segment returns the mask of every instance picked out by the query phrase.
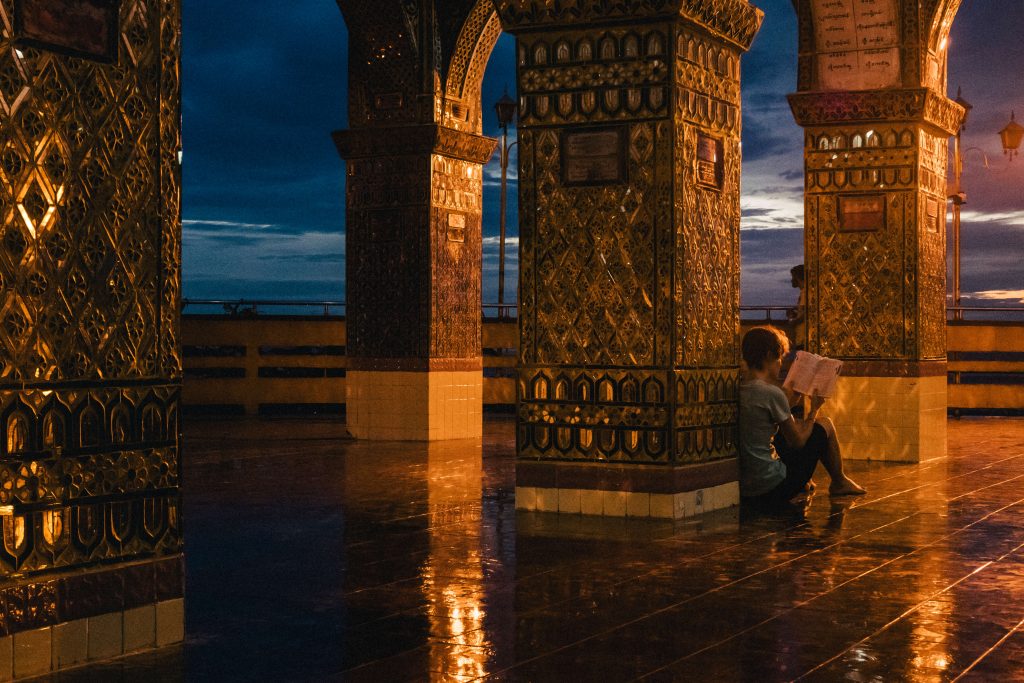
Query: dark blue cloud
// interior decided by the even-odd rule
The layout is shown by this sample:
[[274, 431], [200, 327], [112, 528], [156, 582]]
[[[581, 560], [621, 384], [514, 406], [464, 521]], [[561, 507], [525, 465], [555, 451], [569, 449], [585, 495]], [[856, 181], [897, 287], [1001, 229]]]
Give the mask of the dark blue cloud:
[[[253, 1], [238, 4], [184, 0], [183, 53], [184, 177], [184, 288], [189, 297], [336, 298], [344, 297], [344, 167], [328, 135], [347, 125], [347, 31], [337, 5], [329, 0]], [[1019, 210], [1024, 182], [1024, 161], [1006, 163], [996, 136], [1015, 105], [1024, 123], [1021, 73], [1024, 45], [1017, 34], [1024, 23], [1024, 4], [1014, 0], [965, 3], [952, 29], [949, 67], [952, 95], [959, 84], [975, 106], [963, 140], [967, 153], [963, 185], [969, 196], [964, 225], [964, 291], [1017, 290], [1023, 281], [1019, 256], [1024, 246], [1024, 222], [1005, 221], [1006, 211]], [[784, 95], [796, 89], [796, 21], [790, 0], [761, 0], [755, 3], [765, 11], [765, 22], [743, 64], [744, 156], [742, 243], [744, 304], [789, 303], [788, 267], [802, 260], [802, 132], [793, 120]], [[489, 62], [483, 87], [484, 133], [498, 136], [493, 104], [506, 88], [515, 96], [515, 50], [513, 37], [503, 34]], [[484, 192], [484, 299], [495, 299], [499, 194], [496, 157], [487, 168]], [[509, 185], [508, 235], [514, 240], [517, 232], [517, 185], [514, 172]], [[513, 291], [517, 262], [514, 245], [508, 252], [506, 291]]]

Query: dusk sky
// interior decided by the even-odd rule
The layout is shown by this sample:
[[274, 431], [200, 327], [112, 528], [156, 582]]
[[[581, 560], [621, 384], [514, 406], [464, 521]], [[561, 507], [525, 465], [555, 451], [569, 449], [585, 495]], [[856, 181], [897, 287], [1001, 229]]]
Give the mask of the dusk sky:
[[[334, 0], [255, 1], [244, 3], [184, 0], [183, 55], [183, 277], [186, 298], [344, 299], [344, 166], [331, 141], [330, 132], [347, 126], [347, 31]], [[965, 163], [963, 186], [969, 197], [963, 216], [963, 290], [977, 304], [1024, 303], [1024, 158], [1006, 163], [997, 135], [1015, 107], [1024, 123], [1024, 3], [1019, 0], [964, 0], [951, 35], [949, 85], [954, 98], [958, 84], [974, 107], [964, 135]], [[763, 0], [754, 3], [766, 12], [763, 26], [743, 64], [744, 135], [743, 140], [742, 300], [745, 305], [790, 304], [796, 297], [787, 280], [789, 267], [803, 260], [802, 131], [794, 122], [785, 98], [796, 87], [796, 21], [790, 0]], [[496, 301], [499, 168], [496, 155], [485, 171], [484, 210], [484, 302]], [[485, 134], [499, 134], [491, 105], [507, 87], [514, 92], [514, 39], [503, 34], [491, 58], [484, 83]], [[515, 169], [510, 185], [508, 277], [516, 276]]]

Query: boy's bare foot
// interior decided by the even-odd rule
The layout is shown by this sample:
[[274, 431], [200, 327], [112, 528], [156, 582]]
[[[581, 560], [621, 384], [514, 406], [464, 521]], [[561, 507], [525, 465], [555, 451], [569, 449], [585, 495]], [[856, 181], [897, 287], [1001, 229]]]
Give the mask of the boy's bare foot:
[[847, 496], [864, 495], [866, 490], [847, 477], [845, 480], [831, 485], [829, 491], [830, 495], [834, 497], [841, 496]]

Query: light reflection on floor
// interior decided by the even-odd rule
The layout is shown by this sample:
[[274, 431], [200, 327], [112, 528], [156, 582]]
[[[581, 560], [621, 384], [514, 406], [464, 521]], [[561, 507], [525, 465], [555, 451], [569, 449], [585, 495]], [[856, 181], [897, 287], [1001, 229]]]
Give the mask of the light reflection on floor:
[[965, 670], [979, 681], [1024, 676], [1024, 420], [1000, 419], [950, 421], [950, 457], [915, 466], [854, 463], [851, 470], [871, 491], [864, 500], [837, 502], [818, 494], [804, 516], [746, 518], [734, 509], [679, 523], [514, 513], [513, 429], [509, 419], [488, 418], [483, 443], [389, 444], [343, 441], [341, 424], [328, 421], [192, 421], [186, 424], [187, 643], [184, 648], [66, 674], [59, 680], [136, 677], [152, 680], [469, 680], [490, 676], [503, 680], [725, 680], [951, 680]]

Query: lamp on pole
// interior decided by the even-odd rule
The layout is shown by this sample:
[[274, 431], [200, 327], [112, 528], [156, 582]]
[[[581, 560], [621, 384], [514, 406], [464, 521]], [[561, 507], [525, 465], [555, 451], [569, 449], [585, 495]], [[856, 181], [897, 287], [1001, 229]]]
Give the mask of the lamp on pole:
[[957, 96], [954, 101], [963, 107], [965, 112], [954, 139], [954, 187], [947, 194], [952, 203], [953, 233], [953, 298], [954, 320], [958, 321], [962, 320], [960, 284], [960, 243], [961, 207], [966, 201], [966, 193], [962, 191], [961, 182], [963, 163], [963, 157], [961, 143], [962, 132], [966, 127], [966, 122], [972, 106], [962, 96], [960, 88], [958, 88]]
[[1012, 110], [1010, 122], [999, 132], [1004, 153], [1012, 162], [1012, 158], [1017, 155], [1017, 151], [1024, 136], [1024, 127], [1016, 122], [1014, 113]]
[[508, 144], [508, 127], [516, 117], [517, 111], [517, 104], [508, 94], [507, 90], [494, 106], [502, 135], [500, 146], [500, 166], [501, 170], [499, 234], [499, 269], [498, 292], [499, 317], [503, 317], [505, 259], [507, 196], [507, 172], [509, 161], [509, 152], [517, 143]]

